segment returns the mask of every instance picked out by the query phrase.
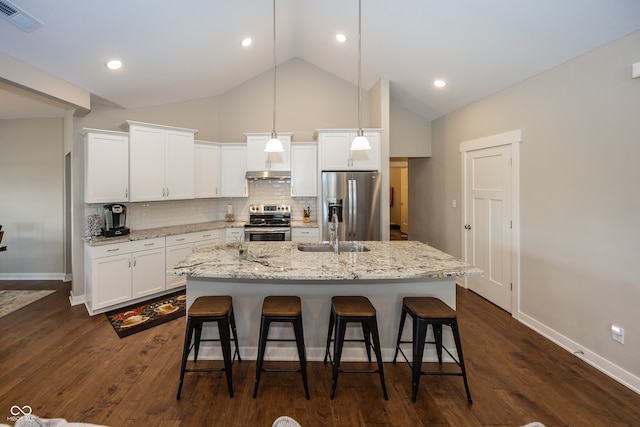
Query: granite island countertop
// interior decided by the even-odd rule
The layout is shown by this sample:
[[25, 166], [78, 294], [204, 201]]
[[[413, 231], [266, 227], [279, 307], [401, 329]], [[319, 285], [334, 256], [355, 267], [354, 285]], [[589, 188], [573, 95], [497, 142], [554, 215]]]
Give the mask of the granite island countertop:
[[337, 255], [331, 252], [308, 252], [298, 251], [298, 242], [247, 242], [248, 257], [245, 261], [239, 259], [237, 246], [233, 244], [221, 245], [196, 251], [167, 272], [166, 274], [200, 278], [223, 279], [329, 281], [352, 280], [390, 280], [447, 277], [471, 275], [482, 275], [484, 271], [419, 241], [390, 241], [386, 242], [366, 241], [361, 243], [370, 248], [369, 252], [344, 252]]

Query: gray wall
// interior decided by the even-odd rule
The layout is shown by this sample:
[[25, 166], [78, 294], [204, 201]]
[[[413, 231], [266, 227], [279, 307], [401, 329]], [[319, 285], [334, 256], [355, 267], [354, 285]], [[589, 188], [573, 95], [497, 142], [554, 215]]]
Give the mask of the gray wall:
[[2, 245], [7, 245], [8, 250], [0, 255], [0, 278], [62, 279], [64, 268], [63, 259], [64, 237], [64, 200], [63, 196], [64, 170], [63, 137], [63, 119], [17, 119], [0, 121], [0, 222], [5, 232]]
[[[638, 242], [640, 238], [639, 158], [640, 154], [640, 80], [631, 80], [631, 64], [639, 61], [640, 31], [434, 121], [432, 125], [433, 158], [410, 160], [411, 238], [425, 241], [456, 256], [461, 256], [461, 208], [451, 208], [451, 199], [461, 200], [461, 164], [459, 146], [461, 142], [517, 129], [522, 129], [520, 206], [521, 218], [521, 311], [518, 316], [564, 345], [585, 351], [586, 359], [623, 379], [627, 373], [638, 391], [640, 371], [640, 309], [640, 265], [638, 261]], [[624, 327], [626, 333], [624, 346], [611, 340], [611, 323]]]

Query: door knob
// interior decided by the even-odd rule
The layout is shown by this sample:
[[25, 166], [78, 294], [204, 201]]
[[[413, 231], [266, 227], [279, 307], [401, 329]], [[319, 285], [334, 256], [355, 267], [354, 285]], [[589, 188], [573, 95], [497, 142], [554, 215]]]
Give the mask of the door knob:
[[471, 230], [471, 225], [467, 224], [463, 227], [467, 230]]

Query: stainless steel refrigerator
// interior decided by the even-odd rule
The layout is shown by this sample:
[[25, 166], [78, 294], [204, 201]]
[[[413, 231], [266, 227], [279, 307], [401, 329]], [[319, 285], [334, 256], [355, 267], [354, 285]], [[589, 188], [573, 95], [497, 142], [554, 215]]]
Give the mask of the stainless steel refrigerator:
[[381, 236], [380, 223], [380, 172], [350, 171], [342, 172], [322, 172], [322, 218], [322, 236], [325, 241], [329, 240], [329, 224], [334, 213], [338, 216], [339, 224], [338, 230], [340, 241], [380, 240]]

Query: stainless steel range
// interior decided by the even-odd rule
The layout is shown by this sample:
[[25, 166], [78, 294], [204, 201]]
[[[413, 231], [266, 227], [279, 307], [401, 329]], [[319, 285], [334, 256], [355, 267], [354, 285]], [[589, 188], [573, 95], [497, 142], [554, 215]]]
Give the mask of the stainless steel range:
[[244, 237], [245, 241], [291, 241], [291, 205], [270, 205], [250, 205], [249, 210], [249, 221], [245, 226]]

